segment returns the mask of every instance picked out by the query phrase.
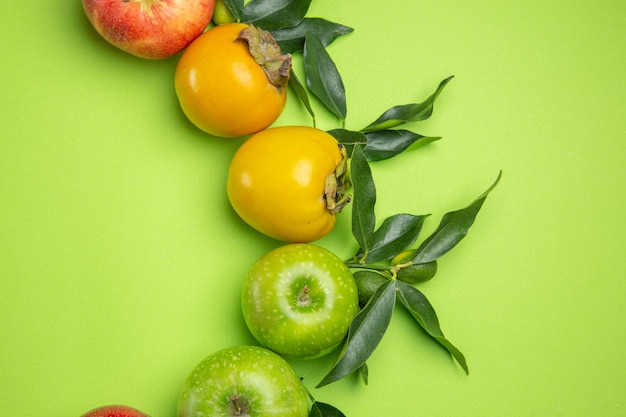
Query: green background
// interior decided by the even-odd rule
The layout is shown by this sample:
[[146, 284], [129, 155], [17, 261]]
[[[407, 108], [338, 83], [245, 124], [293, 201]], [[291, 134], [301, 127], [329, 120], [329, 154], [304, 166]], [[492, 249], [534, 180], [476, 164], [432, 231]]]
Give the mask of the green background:
[[[312, 388], [333, 363], [336, 353], [315, 362], [291, 362], [318, 400], [336, 405], [349, 416], [626, 416], [626, 313], [624, 189], [626, 174], [626, 3], [620, 0], [552, 1], [415, 1], [372, 2], [314, 0], [309, 13], [353, 27], [355, 32], [336, 41], [328, 50], [343, 76], [349, 106], [346, 128], [360, 129], [389, 107], [423, 100], [449, 75], [456, 76], [438, 99], [432, 119], [409, 126], [419, 133], [444, 139], [371, 166], [379, 194], [376, 210], [379, 219], [397, 213], [430, 214], [424, 233], [433, 230], [444, 213], [467, 205], [504, 172], [499, 186], [490, 194], [467, 238], [440, 261], [438, 277], [420, 287], [437, 309], [444, 334], [466, 355], [471, 374], [467, 377], [443, 350], [425, 336], [401, 308], [369, 363], [370, 382], [367, 387], [352, 377], [318, 390]], [[228, 204], [224, 188], [227, 166], [240, 141], [209, 137], [192, 126], [179, 109], [172, 82], [177, 58], [156, 62], [134, 58], [107, 45], [88, 24], [78, 0], [52, 0], [40, 2], [6, 2], [0, 20], [3, 65], [0, 74], [0, 416], [76, 417], [91, 408], [108, 403], [126, 403], [157, 417], [174, 417], [178, 393], [189, 372], [203, 357], [223, 347], [254, 342], [243, 324], [238, 298], [242, 278], [255, 259], [281, 243], [255, 233], [238, 219]], [[343, 212], [335, 231], [317, 243], [348, 259], [357, 248], [350, 231], [350, 212]], [[292, 99], [277, 124], [311, 124], [306, 112]], [[340, 125], [316, 103], [319, 128], [332, 129]]]

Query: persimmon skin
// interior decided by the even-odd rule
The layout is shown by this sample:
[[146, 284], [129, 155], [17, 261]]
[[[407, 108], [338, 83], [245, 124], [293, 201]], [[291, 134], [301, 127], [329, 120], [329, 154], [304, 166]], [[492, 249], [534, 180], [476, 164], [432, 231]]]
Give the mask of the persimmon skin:
[[228, 174], [227, 185], [227, 193], [232, 206], [239, 216], [247, 223], [255, 229], [266, 235], [285, 242], [313, 242], [325, 236], [333, 229], [337, 215], [328, 209], [325, 194], [325, 185], [328, 176], [334, 173], [343, 157], [337, 142], [331, 135], [319, 129], [305, 126], [282, 126], [263, 130], [247, 139], [237, 151], [232, 159]]
[[228, 23], [211, 28], [193, 41], [182, 54], [175, 70], [175, 90], [182, 109], [189, 120], [200, 129], [212, 135], [222, 137], [242, 137], [255, 133], [268, 127], [279, 117], [285, 107], [287, 96], [286, 88], [277, 87], [270, 83], [266, 74], [250, 53], [247, 42], [238, 38], [239, 34], [248, 25], [240, 23]]

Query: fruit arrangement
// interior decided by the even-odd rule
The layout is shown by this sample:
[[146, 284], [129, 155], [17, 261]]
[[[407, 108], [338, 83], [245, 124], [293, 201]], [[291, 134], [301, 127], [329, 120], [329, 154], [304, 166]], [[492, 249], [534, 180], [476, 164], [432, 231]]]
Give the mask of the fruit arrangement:
[[[444, 214], [436, 230], [416, 244], [428, 215], [400, 213], [379, 220], [376, 216], [376, 189], [370, 164], [401, 154], [417, 142], [426, 145], [440, 138], [422, 136], [405, 127], [407, 123], [426, 120], [432, 115], [436, 99], [454, 77], [446, 77], [424, 101], [381, 109], [380, 116], [359, 131], [345, 129], [347, 113], [345, 91], [341, 76], [326, 47], [354, 29], [322, 18], [307, 17], [311, 0], [192, 0], [82, 0], [85, 13], [99, 34], [116, 47], [143, 59], [163, 59], [179, 55], [173, 80], [180, 107], [191, 123], [206, 134], [223, 138], [244, 138], [229, 165], [225, 196], [241, 220], [260, 233], [284, 243], [252, 263], [241, 285], [241, 308], [246, 324], [260, 346], [229, 346], [210, 354], [192, 370], [179, 395], [178, 417], [205, 416], [342, 416], [342, 412], [332, 405], [317, 401], [286, 360], [291, 359], [312, 360], [338, 351], [336, 362], [315, 388], [328, 385], [357, 372], [366, 385], [370, 374], [366, 363], [383, 338], [397, 303], [405, 307], [425, 334], [444, 347], [465, 372], [470, 373], [465, 356], [443, 334], [433, 306], [416, 286], [436, 276], [439, 259], [456, 246], [467, 234], [487, 197], [499, 181], [501, 173], [490, 187], [467, 206]], [[345, 261], [315, 242], [332, 232], [338, 215], [351, 209], [352, 237], [359, 249]], [[272, 126], [292, 99], [311, 115], [311, 126]], [[145, 417], [144, 413], [126, 406], [112, 404], [89, 411], [82, 417]], [[311, 101], [314, 96], [342, 127], [327, 131], [318, 128]], [[294, 68], [294, 54], [301, 54], [302, 69]]]

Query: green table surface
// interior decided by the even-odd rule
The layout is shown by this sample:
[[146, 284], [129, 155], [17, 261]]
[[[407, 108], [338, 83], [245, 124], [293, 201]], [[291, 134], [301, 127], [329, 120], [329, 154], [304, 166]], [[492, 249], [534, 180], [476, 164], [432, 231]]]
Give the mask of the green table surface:
[[[433, 231], [444, 213], [467, 205], [503, 173], [501, 182], [490, 195], [465, 241], [440, 260], [437, 278], [420, 286], [437, 310], [444, 334], [467, 356], [470, 373], [467, 377], [446, 352], [424, 335], [405, 311], [398, 309], [383, 340], [369, 362], [369, 386], [352, 377], [320, 389], [313, 388], [336, 358], [336, 352], [318, 361], [290, 361], [318, 400], [334, 404], [348, 416], [626, 416], [626, 280], [626, 231], [624, 187], [626, 171], [626, 3], [620, 0], [580, 1], [416, 1], [371, 2], [314, 0], [308, 12], [355, 28], [328, 48], [344, 79], [348, 104], [347, 129], [360, 129], [390, 106], [424, 100], [446, 76], [456, 76], [438, 99], [432, 119], [409, 126], [419, 133], [444, 139], [371, 166], [379, 195], [376, 210], [379, 219], [396, 213], [431, 214], [423, 230]], [[154, 417], [174, 417], [178, 392], [191, 369], [205, 356], [223, 347], [254, 343], [243, 322], [238, 299], [243, 276], [257, 257], [282, 244], [252, 231], [233, 213], [225, 194], [226, 169], [241, 140], [220, 139], [203, 134], [186, 120], [178, 105], [172, 82], [177, 57], [162, 61], [139, 60], [108, 45], [88, 24], [78, 0], [5, 3], [1, 16], [0, 135], [0, 415], [18, 417], [75, 417], [96, 406], [119, 402], [140, 408]], [[347, 259], [356, 250], [348, 211], [341, 214], [335, 231], [316, 243]], [[292, 98], [276, 125], [312, 124], [306, 112]], [[314, 102], [320, 129], [336, 129], [340, 123]]]

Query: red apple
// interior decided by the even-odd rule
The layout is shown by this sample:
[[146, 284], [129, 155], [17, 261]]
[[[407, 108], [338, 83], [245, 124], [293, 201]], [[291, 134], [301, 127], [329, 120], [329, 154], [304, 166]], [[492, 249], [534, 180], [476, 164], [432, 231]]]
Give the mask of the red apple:
[[113, 45], [129, 53], [142, 58], [153, 59], [163, 59], [173, 56], [182, 50], [206, 29], [211, 20], [216, 0], [82, 0], [84, 10], [90, 22], [101, 36]]
[[127, 406], [119, 405], [110, 405], [106, 406], [103, 406], [89, 411], [80, 417], [149, 417], [149, 416], [133, 408]]

